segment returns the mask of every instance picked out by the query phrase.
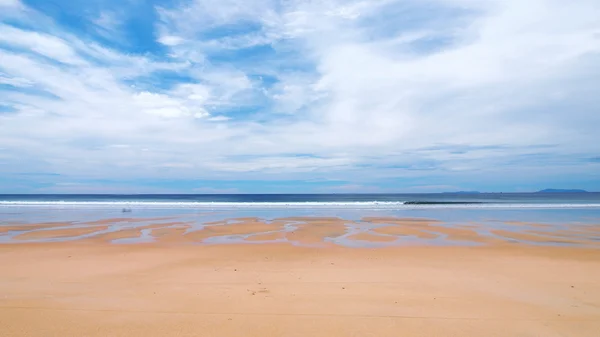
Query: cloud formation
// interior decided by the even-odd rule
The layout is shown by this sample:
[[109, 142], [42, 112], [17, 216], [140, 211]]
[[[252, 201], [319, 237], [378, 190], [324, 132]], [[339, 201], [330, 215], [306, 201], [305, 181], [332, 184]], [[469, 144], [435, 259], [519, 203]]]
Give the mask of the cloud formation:
[[[32, 1], [2, 0], [0, 19], [0, 174], [8, 185], [3, 191], [59, 191], [62, 184], [75, 182], [92, 190], [99, 180], [115, 184], [115, 189], [152, 190], [152, 181], [203, 181], [174, 191], [217, 190], [212, 181], [295, 181], [288, 191], [338, 191], [364, 185], [365, 190], [434, 191], [430, 186], [455, 186], [460, 189], [511, 190], [560, 186], [600, 189], [597, 157], [599, 115], [600, 55], [600, 6], [593, 0], [563, 2], [552, 0], [465, 0], [287, 1], [261, 0], [129, 2], [126, 13], [114, 11], [106, 0], [106, 6], [70, 9], [71, 20]], [[18, 176], [25, 171], [56, 176]], [[259, 184], [238, 191], [261, 192]], [[315, 179], [336, 184], [301, 184]]]

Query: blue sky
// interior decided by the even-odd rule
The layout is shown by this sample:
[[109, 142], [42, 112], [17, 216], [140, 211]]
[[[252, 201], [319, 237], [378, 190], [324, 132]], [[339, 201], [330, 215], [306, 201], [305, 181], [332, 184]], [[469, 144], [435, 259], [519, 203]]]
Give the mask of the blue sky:
[[530, 191], [549, 187], [600, 190], [600, 3], [596, 0], [557, 1], [553, 0], [322, 0], [219, 0], [144, 0], [0, 0], [0, 193], [224, 193], [433, 192], [463, 190], [500, 191]]

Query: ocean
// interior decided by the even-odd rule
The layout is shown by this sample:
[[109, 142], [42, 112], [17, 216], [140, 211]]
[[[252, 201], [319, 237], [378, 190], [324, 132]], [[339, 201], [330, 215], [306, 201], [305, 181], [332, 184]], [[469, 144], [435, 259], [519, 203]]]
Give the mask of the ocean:
[[0, 195], [0, 205], [5, 207], [14, 206], [56, 207], [62, 208], [91, 207], [172, 208], [194, 208], [201, 209], [224, 208], [337, 208], [360, 209], [415, 209], [452, 208], [456, 209], [483, 208], [537, 208], [541, 209], [576, 208], [600, 208], [600, 193], [433, 193], [431, 194], [129, 194], [8, 194]]

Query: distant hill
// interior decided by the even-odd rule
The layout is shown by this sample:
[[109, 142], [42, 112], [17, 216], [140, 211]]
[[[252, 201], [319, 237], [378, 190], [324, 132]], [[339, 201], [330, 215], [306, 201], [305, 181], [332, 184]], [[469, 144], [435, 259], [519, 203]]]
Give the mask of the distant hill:
[[578, 189], [546, 189], [535, 192], [536, 193], [586, 193], [589, 191]]

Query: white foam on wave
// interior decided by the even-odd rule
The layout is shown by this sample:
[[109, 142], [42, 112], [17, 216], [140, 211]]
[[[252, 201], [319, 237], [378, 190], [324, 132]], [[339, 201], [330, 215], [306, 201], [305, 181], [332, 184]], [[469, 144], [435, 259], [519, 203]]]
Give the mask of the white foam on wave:
[[320, 208], [325, 209], [332, 208], [355, 209], [504, 209], [568, 209], [591, 208], [600, 208], [600, 203], [575, 204], [571, 203], [554, 204], [550, 203], [541, 204], [527, 203], [490, 203], [468, 204], [406, 204], [402, 201], [392, 202], [368, 201], [362, 202], [358, 201], [354, 202], [200, 202], [186, 201], [182, 202], [166, 201], [0, 201], [0, 207], [33, 207], [56, 208], [114, 208], [118, 207], [133, 208], [186, 208], [209, 209], [272, 208]]

